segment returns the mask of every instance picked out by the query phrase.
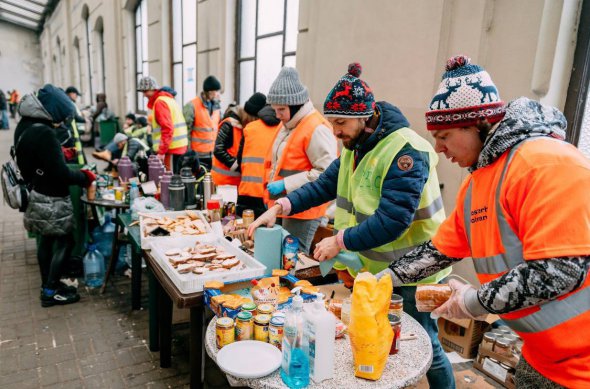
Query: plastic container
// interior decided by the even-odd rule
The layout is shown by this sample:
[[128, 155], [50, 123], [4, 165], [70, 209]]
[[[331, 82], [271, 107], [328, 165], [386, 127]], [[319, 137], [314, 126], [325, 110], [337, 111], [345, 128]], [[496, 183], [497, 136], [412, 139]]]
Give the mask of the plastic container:
[[217, 222], [221, 220], [221, 209], [220, 204], [218, 200], [209, 200], [207, 203], [207, 208], [209, 216], [210, 221], [213, 222]]
[[165, 209], [169, 209], [170, 207], [169, 186], [173, 173], [169, 171], [166, 171], [163, 175], [161, 180], [160, 181], [160, 201], [163, 205]]
[[334, 374], [335, 323], [335, 316], [326, 310], [322, 294], [318, 293], [317, 298], [306, 310], [305, 315], [305, 321], [303, 337], [303, 348], [309, 360], [309, 370], [311, 379], [317, 383], [333, 378]]
[[90, 288], [94, 288], [102, 286], [104, 280], [105, 270], [105, 258], [100, 252], [95, 244], [88, 245], [88, 250], [83, 259], [84, 275], [85, 284]]
[[121, 157], [117, 165], [117, 169], [121, 181], [128, 182], [130, 178], [135, 177], [135, 171], [134, 166], [132, 162], [128, 156]]
[[111, 220], [111, 216], [108, 212], [105, 215], [105, 221], [102, 226], [98, 226], [93, 230], [92, 235], [92, 239], [94, 244], [98, 250], [103, 256], [106, 262], [111, 257], [112, 253], [112, 244], [115, 230], [116, 226]]
[[132, 220], [138, 220], [139, 217], [136, 209], [134, 209], [133, 204], [134, 206], [134, 201], [140, 197], [139, 189], [136, 182], [135, 181], [130, 184], [132, 185], [131, 186], [129, 192], [129, 203], [131, 214]]
[[282, 350], [282, 360], [280, 374], [284, 384], [293, 389], [306, 388], [309, 384], [309, 362], [308, 357], [302, 347], [302, 336], [304, 320], [303, 313], [303, 299], [299, 294], [301, 288], [298, 287], [292, 290], [297, 295], [293, 297], [292, 305], [286, 316], [284, 327]]

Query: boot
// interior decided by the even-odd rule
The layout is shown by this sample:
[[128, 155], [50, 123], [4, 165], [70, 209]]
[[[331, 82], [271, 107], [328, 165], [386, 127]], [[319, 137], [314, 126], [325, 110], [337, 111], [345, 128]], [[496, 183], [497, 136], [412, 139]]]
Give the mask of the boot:
[[99, 151], [101, 152], [96, 151], [92, 153], [92, 156], [98, 159], [110, 162], [111, 160], [112, 155], [110, 151], [106, 150], [102, 151]]

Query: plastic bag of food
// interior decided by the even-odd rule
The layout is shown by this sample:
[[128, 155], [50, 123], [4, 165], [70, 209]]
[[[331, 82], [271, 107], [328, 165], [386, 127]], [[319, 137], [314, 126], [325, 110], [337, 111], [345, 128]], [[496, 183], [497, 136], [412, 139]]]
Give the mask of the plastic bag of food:
[[365, 272], [357, 275], [354, 284], [350, 316], [349, 335], [353, 354], [356, 377], [372, 380], [378, 380], [381, 376], [387, 361], [394, 335], [387, 316], [392, 292], [392, 278], [385, 276], [378, 280], [371, 273]]
[[280, 284], [279, 277], [268, 277], [258, 280], [253, 280], [250, 282], [254, 285], [251, 289], [251, 293], [253, 300], [257, 305], [264, 304], [272, 304], [276, 308], [278, 301], [280, 288]]
[[431, 312], [442, 305], [450, 298], [452, 291], [448, 284], [422, 284], [417, 286], [416, 292], [415, 294], [417, 311], [422, 312]]

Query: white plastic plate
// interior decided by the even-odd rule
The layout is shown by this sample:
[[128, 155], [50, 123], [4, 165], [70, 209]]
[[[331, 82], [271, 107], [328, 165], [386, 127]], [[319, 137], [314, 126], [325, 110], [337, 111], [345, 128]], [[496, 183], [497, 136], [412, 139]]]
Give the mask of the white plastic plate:
[[272, 373], [281, 366], [282, 353], [278, 348], [268, 343], [258, 341], [248, 340], [235, 342], [223, 347], [217, 354], [217, 363], [221, 370], [228, 374], [238, 378], [258, 378], [266, 376]]

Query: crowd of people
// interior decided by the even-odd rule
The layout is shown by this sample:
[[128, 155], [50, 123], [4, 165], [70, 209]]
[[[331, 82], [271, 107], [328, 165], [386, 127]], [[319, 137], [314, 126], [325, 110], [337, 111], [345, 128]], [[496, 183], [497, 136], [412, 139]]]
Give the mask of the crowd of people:
[[[590, 178], [590, 162], [573, 146], [564, 141], [566, 122], [562, 112], [524, 97], [505, 103], [489, 74], [464, 56], [449, 58], [439, 87], [426, 112], [426, 126], [434, 140], [434, 147], [414, 130], [400, 109], [390, 102], [376, 100], [371, 88], [361, 77], [362, 67], [354, 62], [326, 96], [322, 112], [316, 109], [296, 69], [284, 66], [265, 95], [257, 91], [242, 105], [232, 104], [222, 113], [220, 102], [221, 82], [212, 75], [204, 80], [201, 93], [182, 107], [176, 102], [174, 89], [160, 86], [152, 76], [138, 81], [138, 90], [147, 98], [148, 118], [126, 115], [124, 128], [103, 151], [95, 154], [115, 165], [121, 157], [154, 154], [174, 172], [188, 155], [212, 175], [215, 184], [237, 186], [237, 210], [253, 209], [258, 219], [247, 230], [251, 236], [256, 228], [279, 223], [299, 240], [301, 249], [320, 261], [331, 260], [343, 250], [357, 252], [366, 272], [393, 278], [394, 290], [404, 297], [404, 310], [424, 327], [432, 340], [433, 360], [426, 377], [432, 387], [450, 388], [455, 386], [451, 365], [438, 340], [437, 317], [479, 319], [490, 313], [497, 314], [524, 339], [523, 355], [516, 370], [517, 387], [582, 387], [590, 383], [590, 335], [577, 331], [590, 321], [590, 206], [585, 198]], [[67, 169], [62, 130], [68, 133], [76, 151], [80, 140], [75, 128], [80, 118], [74, 103], [79, 93], [74, 87], [65, 91], [48, 84], [37, 92], [24, 96], [18, 110], [21, 118], [15, 133], [17, 160], [25, 179], [32, 183], [31, 200], [25, 214], [25, 228], [41, 236], [38, 255], [42, 278], [41, 302], [44, 307], [78, 301], [78, 293], [60, 284], [59, 274], [68, 255], [71, 206], [67, 192], [68, 185], [88, 186], [96, 177], [88, 170]], [[481, 287], [450, 280], [451, 299], [431, 315], [415, 310], [416, 284], [441, 282], [451, 271], [452, 264], [466, 257], [472, 257]], [[459, 191], [455, 208], [446, 218], [436, 169], [439, 153], [470, 172]], [[331, 202], [335, 201], [334, 236], [320, 240], [310, 254], [313, 237]], [[334, 267], [341, 281], [352, 289], [357, 271], [337, 262]], [[99, 105], [106, 108], [106, 96], [100, 94]], [[70, 158], [85, 158], [75, 153]]]

